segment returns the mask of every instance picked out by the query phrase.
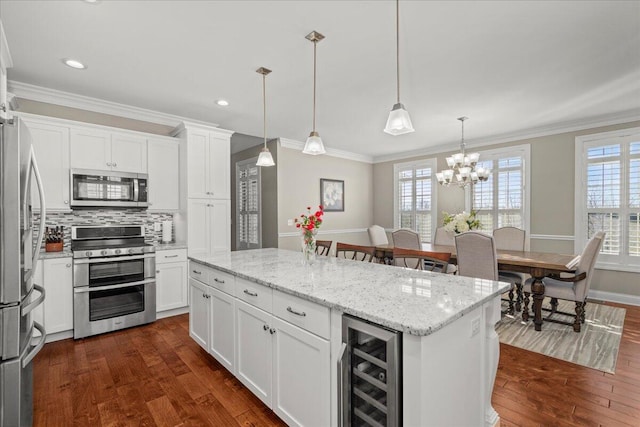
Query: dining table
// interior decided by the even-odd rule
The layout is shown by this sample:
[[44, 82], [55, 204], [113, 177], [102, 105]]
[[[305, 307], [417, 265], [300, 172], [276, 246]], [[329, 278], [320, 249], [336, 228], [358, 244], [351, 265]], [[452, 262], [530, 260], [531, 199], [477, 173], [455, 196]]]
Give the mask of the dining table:
[[[543, 322], [542, 313], [542, 305], [545, 294], [545, 287], [542, 279], [553, 274], [568, 273], [575, 273], [577, 265], [580, 259], [580, 255], [561, 254], [544, 252], [497, 250], [498, 270], [517, 272], [529, 274], [534, 279], [531, 285], [531, 291], [533, 299], [534, 325], [536, 331], [541, 331]], [[450, 263], [457, 263], [455, 246], [439, 245], [428, 243], [422, 243], [422, 250], [433, 252], [447, 252], [451, 254]], [[393, 244], [375, 246], [377, 259], [384, 263], [390, 263], [393, 258]], [[522, 321], [529, 321], [529, 311], [526, 301], [522, 311]]]

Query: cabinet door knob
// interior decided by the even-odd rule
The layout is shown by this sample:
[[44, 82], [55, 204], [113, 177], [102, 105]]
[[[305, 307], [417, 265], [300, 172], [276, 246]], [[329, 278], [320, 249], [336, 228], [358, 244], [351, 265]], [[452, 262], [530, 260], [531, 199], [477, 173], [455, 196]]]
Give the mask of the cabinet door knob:
[[265, 324], [264, 326], [263, 324], [263, 330], [265, 331], [269, 330], [269, 326]]
[[156, 270], [156, 274], [160, 274], [160, 270]]
[[69, 201], [68, 200], [64, 200], [64, 204], [69, 204]]
[[276, 333], [276, 329], [275, 328], [271, 328], [269, 331], [272, 335]]
[[112, 163], [108, 162], [105, 164], [108, 166], [112, 166]]
[[117, 163], [114, 162], [112, 165], [112, 166], [117, 167]]
[[71, 266], [71, 264], [69, 263], [65, 265], [67, 266], [65, 267], [70, 268]]

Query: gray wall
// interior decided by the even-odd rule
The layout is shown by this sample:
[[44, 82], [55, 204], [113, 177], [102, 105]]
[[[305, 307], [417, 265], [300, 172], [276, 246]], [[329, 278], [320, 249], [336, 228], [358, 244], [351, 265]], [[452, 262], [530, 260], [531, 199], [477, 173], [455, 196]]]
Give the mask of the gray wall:
[[[279, 160], [277, 140], [270, 140], [267, 144], [276, 165], [272, 167], [265, 167], [261, 168], [262, 243], [262, 248], [273, 248], [278, 247], [278, 232], [277, 223], [278, 207], [277, 203], [278, 197], [277, 173], [279, 166]], [[231, 241], [231, 250], [235, 251], [237, 246], [236, 209], [237, 205], [236, 188], [236, 176], [235, 171], [237, 162], [258, 156], [262, 148], [264, 139], [242, 134], [234, 133], [231, 138], [232, 153], [234, 145], [249, 144], [253, 139], [256, 145], [250, 148], [243, 150], [231, 155], [231, 163], [230, 167], [231, 175], [231, 214], [232, 218]]]
[[[640, 126], [640, 121], [594, 128], [482, 147], [479, 151], [489, 149], [525, 144], [531, 144], [531, 203], [530, 216], [531, 234], [566, 236], [574, 236], [575, 142], [577, 136], [604, 132]], [[393, 228], [393, 164], [417, 159], [435, 157], [432, 155], [375, 164], [373, 168], [373, 182], [376, 189], [373, 207], [373, 222], [388, 228]], [[640, 274], [605, 270], [597, 270], [591, 285], [596, 290], [640, 296]], [[442, 223], [442, 211], [455, 212], [464, 208], [464, 191], [460, 189], [438, 187], [437, 194], [438, 223]], [[574, 253], [574, 240], [531, 239], [531, 250], [545, 252]], [[446, 168], [446, 157], [452, 153], [437, 154], [438, 170]]]

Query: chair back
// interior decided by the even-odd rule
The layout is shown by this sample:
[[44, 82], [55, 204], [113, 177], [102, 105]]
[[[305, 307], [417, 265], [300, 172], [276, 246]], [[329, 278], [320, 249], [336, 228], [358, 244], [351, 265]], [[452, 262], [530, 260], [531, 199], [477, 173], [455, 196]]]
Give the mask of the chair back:
[[365, 246], [355, 245], [337, 242], [336, 247], [336, 257], [354, 260], [367, 262], [371, 262], [375, 256], [375, 247], [371, 246]]
[[[394, 248], [400, 248], [417, 250], [421, 250], [420, 238], [418, 233], [412, 230], [408, 229], [400, 229], [392, 232], [392, 239]], [[408, 261], [402, 260], [404, 261], [398, 262], [394, 261], [394, 265], [408, 267], [413, 268], [417, 268], [419, 261], [413, 260]]]
[[576, 269], [576, 275], [584, 272], [586, 275], [585, 279], [579, 281], [574, 284], [574, 291], [576, 296], [576, 300], [582, 301], [587, 297], [597, 257], [599, 253], [605, 237], [606, 232], [598, 231], [589, 241], [582, 253]]
[[328, 256], [330, 252], [331, 244], [332, 246], [332, 241], [326, 240], [316, 240], [316, 253], [320, 255]]
[[409, 268], [414, 268], [420, 270], [425, 270], [446, 273], [448, 264], [452, 255], [448, 252], [441, 252], [423, 251], [410, 249], [398, 248], [394, 247], [393, 252], [393, 257], [396, 266], [401, 266]]
[[526, 231], [515, 227], [508, 226], [496, 229], [492, 232], [497, 250], [525, 251], [525, 243]]
[[478, 278], [490, 280], [498, 280], [498, 269], [495, 242], [493, 237], [479, 232], [470, 231], [455, 236], [455, 240], [458, 268], [458, 275]]
[[372, 246], [386, 245], [389, 243], [386, 232], [385, 232], [384, 228], [378, 225], [373, 225], [368, 228], [368, 233], [370, 240]]
[[435, 231], [434, 238], [434, 245], [440, 245], [455, 246], [455, 233], [447, 231], [444, 227], [437, 227]]

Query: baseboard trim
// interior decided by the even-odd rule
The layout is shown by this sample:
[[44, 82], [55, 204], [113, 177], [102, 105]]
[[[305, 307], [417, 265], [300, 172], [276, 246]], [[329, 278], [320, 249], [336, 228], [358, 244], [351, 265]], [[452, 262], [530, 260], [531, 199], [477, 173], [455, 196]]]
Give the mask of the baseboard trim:
[[73, 330], [69, 330], [65, 331], [62, 331], [57, 333], [53, 333], [47, 334], [45, 339], [45, 343], [48, 343], [66, 339], [71, 338], [73, 338]]
[[174, 309], [164, 311], [157, 313], [156, 318], [157, 319], [161, 319], [178, 315], [184, 314], [189, 312], [189, 306], [184, 306], [186, 307], [182, 307]]
[[613, 302], [631, 305], [640, 306], [640, 296], [618, 293], [596, 290], [590, 289], [588, 295], [589, 299], [602, 300], [602, 301]]

